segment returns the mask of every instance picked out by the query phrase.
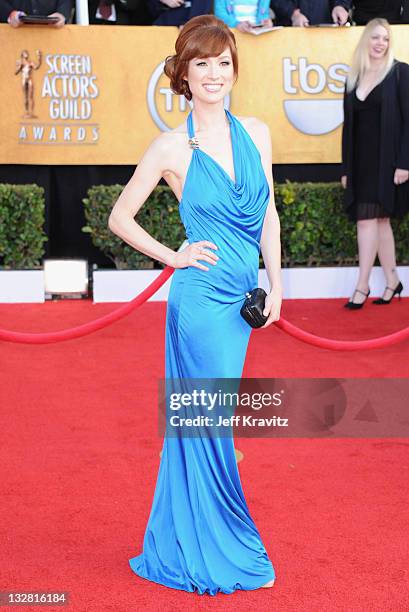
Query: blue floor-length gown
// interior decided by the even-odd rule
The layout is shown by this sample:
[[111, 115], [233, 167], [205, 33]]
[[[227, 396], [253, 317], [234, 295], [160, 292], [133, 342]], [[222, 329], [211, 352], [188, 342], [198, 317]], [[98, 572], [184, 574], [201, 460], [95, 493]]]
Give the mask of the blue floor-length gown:
[[[175, 270], [168, 299], [166, 329], [166, 378], [241, 378], [251, 328], [239, 314], [246, 292], [257, 286], [261, 231], [270, 193], [258, 150], [241, 122], [225, 108], [230, 128], [235, 176], [233, 181], [218, 162], [199, 148], [193, 148], [180, 205], [180, 213], [189, 243], [207, 239], [217, 245], [219, 260], [215, 266], [202, 261], [210, 270], [205, 271], [192, 266]], [[235, 457], [233, 437], [165, 437], [154, 497], [144, 538], [142, 554], [128, 560], [132, 570], [140, 576], [169, 587], [213, 595], [219, 592], [232, 593], [237, 589], [250, 590], [258, 588], [275, 578], [275, 572], [246, 504]], [[193, 116], [191, 111], [187, 120], [189, 138], [194, 138]]]

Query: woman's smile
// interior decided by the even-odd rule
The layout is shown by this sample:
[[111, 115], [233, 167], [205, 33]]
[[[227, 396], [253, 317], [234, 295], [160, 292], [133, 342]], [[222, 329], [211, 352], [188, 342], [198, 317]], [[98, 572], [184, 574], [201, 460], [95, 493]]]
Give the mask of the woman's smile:
[[207, 92], [219, 92], [220, 90], [223, 86], [223, 84], [221, 83], [216, 84], [204, 83], [203, 86]]

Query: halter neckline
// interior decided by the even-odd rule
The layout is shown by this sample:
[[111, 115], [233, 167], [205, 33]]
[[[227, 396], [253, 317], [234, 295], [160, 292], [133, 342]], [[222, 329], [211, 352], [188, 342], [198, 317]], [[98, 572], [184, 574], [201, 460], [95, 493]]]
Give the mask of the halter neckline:
[[228, 180], [235, 189], [238, 186], [240, 178], [238, 174], [239, 170], [238, 160], [236, 160], [235, 143], [236, 136], [235, 133], [235, 124], [233, 121], [233, 116], [227, 108], [224, 108], [225, 114], [227, 116], [229, 123], [232, 153], [234, 180], [231, 177], [222, 165], [204, 150], [200, 149], [194, 129], [193, 122], [192, 109], [189, 114], [187, 119], [187, 123], [189, 139], [189, 143], [193, 150], [192, 155], [192, 159], [195, 151], [200, 151], [201, 154], [215, 165]]

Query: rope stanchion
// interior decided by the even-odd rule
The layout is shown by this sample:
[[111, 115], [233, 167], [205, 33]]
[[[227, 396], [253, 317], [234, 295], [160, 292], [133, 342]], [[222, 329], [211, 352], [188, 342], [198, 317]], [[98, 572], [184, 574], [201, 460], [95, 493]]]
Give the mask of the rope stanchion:
[[[124, 317], [150, 298], [173, 274], [174, 268], [167, 266], [151, 284], [132, 300], [108, 314], [95, 320], [76, 327], [54, 332], [42, 333], [26, 333], [0, 329], [0, 340], [28, 344], [43, 344], [62, 341], [81, 337], [103, 328]], [[388, 347], [409, 338], [409, 327], [385, 336], [366, 340], [336, 340], [322, 337], [312, 334], [301, 329], [281, 317], [274, 325], [297, 339], [311, 345], [326, 349], [334, 350], [353, 351]]]
[[0, 329], [0, 340], [29, 344], [43, 344], [62, 341], [80, 337], [86, 335], [103, 328], [124, 317], [150, 298], [171, 276], [175, 269], [167, 266], [154, 281], [132, 300], [108, 314], [92, 321], [76, 327], [54, 332], [42, 333], [24, 333]]

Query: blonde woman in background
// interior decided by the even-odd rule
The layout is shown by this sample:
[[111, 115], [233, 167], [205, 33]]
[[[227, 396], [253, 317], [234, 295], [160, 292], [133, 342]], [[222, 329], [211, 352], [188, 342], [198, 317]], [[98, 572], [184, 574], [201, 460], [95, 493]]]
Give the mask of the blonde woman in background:
[[359, 276], [353, 296], [344, 306], [350, 309], [361, 309], [370, 292], [369, 277], [377, 254], [385, 275], [386, 287], [382, 297], [372, 302], [378, 305], [389, 304], [394, 296], [401, 293], [403, 288], [396, 270], [395, 246], [390, 217], [401, 218], [408, 212], [409, 146], [409, 65], [394, 59], [391, 27], [385, 19], [378, 18], [370, 21], [366, 26], [354, 53], [344, 92], [344, 120], [342, 142], [343, 175], [341, 181], [345, 191], [344, 207], [349, 218], [357, 222], [357, 232], [359, 259]]

